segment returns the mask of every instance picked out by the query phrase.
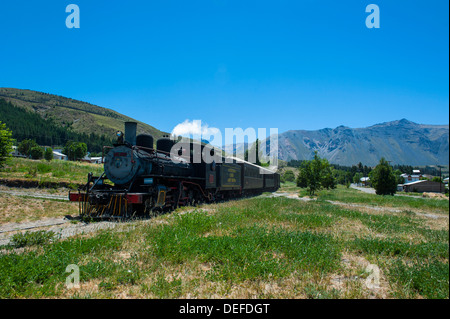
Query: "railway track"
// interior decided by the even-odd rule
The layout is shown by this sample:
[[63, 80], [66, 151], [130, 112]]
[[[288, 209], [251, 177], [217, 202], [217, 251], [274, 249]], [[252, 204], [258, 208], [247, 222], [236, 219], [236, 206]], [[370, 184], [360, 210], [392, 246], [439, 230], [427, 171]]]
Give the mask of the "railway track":
[[0, 194], [5, 194], [14, 196], [18, 196], [43, 199], [49, 199], [56, 200], [69, 201], [68, 197], [66, 196], [61, 195], [47, 194], [31, 192], [15, 191], [17, 190], [12, 191], [6, 190], [0, 190]]

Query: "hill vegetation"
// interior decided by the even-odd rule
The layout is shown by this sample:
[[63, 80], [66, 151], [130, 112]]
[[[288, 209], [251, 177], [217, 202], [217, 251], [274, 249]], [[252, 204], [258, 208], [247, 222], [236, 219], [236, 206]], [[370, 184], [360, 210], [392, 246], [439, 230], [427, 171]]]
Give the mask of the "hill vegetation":
[[[89, 139], [93, 138], [92, 144], [96, 144], [104, 135], [106, 140], [114, 136], [117, 130], [124, 130], [124, 121], [136, 121], [138, 124], [138, 133], [144, 133], [151, 134], [156, 139], [166, 134], [149, 125], [126, 116], [110, 109], [109, 109], [73, 99], [51, 94], [29, 90], [16, 89], [12, 88], [0, 88], [0, 98], [10, 103], [20, 110], [28, 111], [27, 118], [31, 119], [31, 114], [37, 115], [47, 122], [39, 122], [33, 117], [32, 122], [36, 121], [36, 126], [40, 128], [45, 124], [51, 124], [53, 132], [58, 127], [66, 130], [54, 134], [51, 138], [56, 138], [56, 143], [65, 144], [60, 142], [69, 131], [72, 134], [84, 134], [83, 138], [88, 137]], [[3, 120], [13, 132], [17, 124], [10, 124], [9, 121]], [[30, 136], [20, 135], [19, 139], [30, 138]], [[24, 127], [21, 134], [28, 134]], [[49, 138], [42, 136], [42, 131], [38, 135], [42, 138]], [[9, 105], [3, 104], [2, 109]], [[22, 121], [20, 117], [15, 121]], [[0, 119], [3, 119], [3, 114], [1, 114]], [[44, 145], [52, 143], [41, 143]], [[58, 141], [58, 136], [62, 136], [59, 140]], [[19, 112], [17, 109], [13, 112]], [[21, 116], [16, 113], [15, 116]], [[65, 137], [66, 140], [71, 138]]]
[[85, 142], [88, 146], [88, 150], [92, 152], [101, 152], [103, 146], [112, 144], [112, 139], [103, 135], [98, 135], [94, 133], [88, 134], [75, 132], [69, 127], [59, 125], [51, 118], [43, 118], [38, 114], [19, 107], [14, 106], [11, 102], [8, 102], [4, 99], [0, 99], [0, 117], [7, 125], [12, 132], [12, 137], [18, 142], [28, 139], [35, 140], [37, 144], [41, 145], [54, 146], [54, 145], [63, 146], [69, 141]]

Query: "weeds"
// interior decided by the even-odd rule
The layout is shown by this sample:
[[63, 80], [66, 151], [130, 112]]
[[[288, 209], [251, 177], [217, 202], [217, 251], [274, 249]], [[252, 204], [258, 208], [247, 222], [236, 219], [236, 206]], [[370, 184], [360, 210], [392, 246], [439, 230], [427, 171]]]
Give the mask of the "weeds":
[[10, 241], [10, 245], [15, 248], [19, 248], [29, 246], [41, 245], [48, 244], [56, 238], [56, 234], [52, 231], [46, 231], [42, 230], [42, 231], [20, 233], [13, 235]]

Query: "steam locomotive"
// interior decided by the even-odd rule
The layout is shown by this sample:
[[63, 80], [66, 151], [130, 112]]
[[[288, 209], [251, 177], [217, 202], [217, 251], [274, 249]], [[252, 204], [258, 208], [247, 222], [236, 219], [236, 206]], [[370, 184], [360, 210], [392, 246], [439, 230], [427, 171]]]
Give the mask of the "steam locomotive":
[[280, 187], [280, 178], [279, 174], [238, 158], [224, 156], [210, 145], [194, 142], [177, 142], [167, 136], [157, 140], [155, 150], [153, 136], [146, 134], [136, 135], [137, 122], [125, 122], [125, 137], [122, 132], [117, 132], [117, 141], [113, 147], [103, 147], [107, 152], [104, 158], [104, 172], [100, 177], [89, 173], [87, 183], [75, 192], [69, 192], [69, 200], [79, 203], [80, 215], [96, 218], [127, 218], [138, 215], [153, 215], [165, 210], [172, 210], [181, 206], [261, 194], [263, 192], [274, 192]]

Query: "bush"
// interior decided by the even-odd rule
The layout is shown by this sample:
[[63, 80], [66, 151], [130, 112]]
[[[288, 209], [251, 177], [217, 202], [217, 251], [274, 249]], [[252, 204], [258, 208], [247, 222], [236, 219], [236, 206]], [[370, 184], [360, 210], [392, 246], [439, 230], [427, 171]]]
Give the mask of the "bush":
[[336, 183], [334, 175], [331, 167], [327, 159], [321, 159], [318, 155], [316, 151], [313, 160], [307, 161], [303, 161], [299, 169], [299, 174], [297, 178], [297, 186], [302, 188], [307, 187], [310, 195], [314, 195], [315, 191], [317, 191], [323, 188], [330, 189], [336, 188]]
[[38, 146], [34, 146], [36, 147], [32, 147], [30, 151], [31, 158], [37, 160], [35, 159], [39, 159], [43, 158], [44, 152], [42, 148]]
[[392, 168], [387, 161], [383, 158], [381, 158], [380, 162], [370, 174], [370, 179], [375, 190], [377, 195], [394, 195], [397, 190], [397, 180]]
[[37, 231], [35, 232], [30, 232], [20, 233], [13, 235], [11, 241], [10, 245], [16, 248], [22, 248], [20, 247], [39, 245], [45, 244], [50, 242], [55, 237], [55, 233], [52, 231], [46, 232], [48, 231]]
[[63, 153], [68, 155], [69, 160], [77, 160], [83, 158], [87, 153], [87, 147], [85, 143], [79, 142], [68, 141], [65, 146], [63, 150]]
[[283, 174], [282, 179], [285, 182], [294, 182], [295, 180], [295, 176], [293, 172], [294, 171], [289, 170], [287, 171]]
[[38, 147], [38, 145], [36, 142], [36, 141], [30, 139], [26, 139], [22, 141], [21, 141], [18, 146], [18, 151], [22, 154], [28, 157], [31, 155], [31, 149], [35, 147]]
[[0, 166], [1, 168], [3, 164], [6, 159], [10, 156], [9, 153], [13, 150], [12, 148], [12, 144], [13, 142], [11, 136], [12, 136], [12, 132], [8, 129], [7, 129], [5, 124], [0, 123]]
[[48, 161], [51, 161], [53, 158], [53, 152], [52, 148], [48, 147], [45, 150], [44, 154], [44, 158]]

